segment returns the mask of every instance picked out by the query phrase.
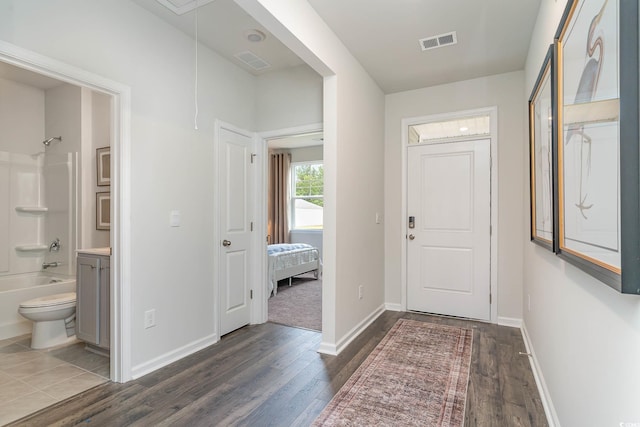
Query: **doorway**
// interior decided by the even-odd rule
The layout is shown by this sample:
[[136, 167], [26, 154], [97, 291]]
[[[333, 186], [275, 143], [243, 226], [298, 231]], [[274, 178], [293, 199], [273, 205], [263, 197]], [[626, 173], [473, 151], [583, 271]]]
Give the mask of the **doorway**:
[[490, 320], [490, 139], [484, 139], [427, 145], [415, 145], [408, 148], [408, 212], [409, 216], [407, 248], [408, 306], [409, 310], [484, 320]]
[[264, 202], [266, 239], [267, 243], [264, 256], [266, 268], [265, 299], [265, 321], [318, 331], [322, 331], [322, 265], [324, 194], [323, 136], [320, 125], [270, 133], [274, 136], [264, 138], [265, 158], [265, 198]]
[[403, 238], [403, 308], [410, 310], [471, 318], [497, 322], [497, 240], [497, 167], [492, 161], [497, 152], [497, 108], [490, 108], [408, 119], [403, 120], [403, 223], [405, 231]]
[[131, 246], [130, 225], [130, 145], [131, 141], [130, 128], [131, 95], [129, 87], [95, 74], [87, 72], [59, 61], [14, 45], [2, 44], [0, 48], [0, 61], [31, 72], [94, 91], [111, 98], [110, 109], [112, 119], [110, 125], [112, 136], [110, 154], [110, 229], [109, 233], [112, 250], [110, 269], [111, 274], [109, 287], [111, 297], [110, 320], [110, 369], [109, 378], [116, 382], [125, 382], [131, 379], [130, 330], [131, 332], [129, 308], [131, 304], [129, 280], [131, 275], [129, 262]]
[[[10, 261], [6, 266], [0, 260], [0, 276], [6, 280], [15, 278], [28, 286], [15, 304], [59, 296], [74, 295], [75, 317], [65, 324], [67, 341], [55, 341], [40, 348], [33, 340], [31, 323], [18, 315], [0, 338], [5, 355], [15, 353], [12, 366], [2, 365], [0, 369], [13, 379], [8, 386], [10, 398], [2, 402], [0, 424], [23, 416], [109, 380], [122, 380], [121, 360], [108, 350], [121, 349], [119, 338], [110, 341], [108, 330], [119, 330], [104, 322], [100, 326], [100, 342], [93, 342], [80, 334], [80, 324], [86, 325], [92, 318], [84, 316], [80, 321], [80, 299], [77, 295], [76, 251], [103, 249], [108, 260], [112, 244], [113, 210], [110, 203], [113, 194], [111, 185], [122, 182], [115, 174], [119, 167], [111, 162], [111, 150], [119, 152], [113, 142], [120, 141], [119, 122], [120, 99], [102, 88], [73, 77], [76, 71], [67, 69], [65, 65], [18, 48], [3, 46], [0, 50], [0, 78], [5, 106], [10, 105], [14, 110], [9, 123], [3, 123], [3, 129], [13, 136], [0, 149], [3, 153], [0, 171], [7, 171], [3, 185], [11, 187], [12, 198], [3, 201], [10, 213], [0, 224], [3, 245], [10, 245], [13, 240], [32, 243], [28, 251], [0, 250]], [[94, 318], [100, 311], [108, 320], [115, 308], [106, 297], [99, 311], [93, 310]], [[36, 395], [47, 393], [48, 397], [23, 405], [25, 393]], [[102, 279], [104, 294], [113, 295], [111, 287], [117, 280]], [[13, 306], [3, 311], [7, 314], [17, 313], [17, 307]], [[25, 177], [34, 185], [24, 186]], [[107, 262], [101, 273], [109, 271]]]

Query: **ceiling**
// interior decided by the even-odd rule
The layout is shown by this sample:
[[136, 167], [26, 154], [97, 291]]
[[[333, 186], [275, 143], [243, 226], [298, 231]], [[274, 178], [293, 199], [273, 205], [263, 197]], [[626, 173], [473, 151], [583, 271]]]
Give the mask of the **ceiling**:
[[[535, 21], [537, 17], [540, 0], [307, 0], [333, 30], [379, 85], [386, 94], [458, 81], [523, 69]], [[421, 50], [418, 40], [456, 30], [458, 44], [426, 51]]]
[[[303, 61], [263, 27], [259, 24], [232, 0], [216, 0], [198, 8], [198, 40], [230, 61], [242, 67], [247, 71], [255, 75], [301, 65]], [[195, 37], [196, 12], [192, 11], [179, 16], [154, 0], [132, 0], [132, 1], [190, 36]], [[253, 70], [233, 55], [246, 51], [250, 51], [272, 66], [261, 71]], [[266, 38], [261, 42], [250, 42], [244, 33], [251, 30], [258, 30], [265, 34]]]
[[[386, 94], [523, 69], [534, 25], [541, 0], [307, 0], [365, 68]], [[216, 0], [198, 8], [198, 37], [201, 42], [233, 62], [242, 66], [254, 75], [299, 65], [303, 62], [231, 0]], [[132, 0], [137, 4], [193, 37], [195, 33], [195, 11], [178, 16], [154, 0]], [[442, 34], [457, 31], [457, 44], [422, 52], [418, 39]], [[261, 71], [251, 70], [233, 55], [248, 50], [270, 63], [271, 67]], [[266, 39], [258, 43], [248, 41], [244, 32], [256, 29], [266, 34]]]

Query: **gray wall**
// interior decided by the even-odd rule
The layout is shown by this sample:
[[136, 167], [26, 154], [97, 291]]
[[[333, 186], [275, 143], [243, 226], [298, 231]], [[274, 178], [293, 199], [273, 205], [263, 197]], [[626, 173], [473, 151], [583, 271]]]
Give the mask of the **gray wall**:
[[[152, 369], [172, 354], [211, 338], [215, 331], [211, 313], [217, 303], [211, 281], [215, 274], [211, 262], [215, 253], [213, 234], [216, 215], [214, 211], [214, 120], [218, 118], [242, 128], [256, 129], [255, 112], [256, 78], [203, 46], [199, 46], [199, 130], [194, 130], [193, 40], [130, 1], [89, 2], [70, 0], [32, 1], [7, 0], [0, 3], [0, 39], [116, 81], [131, 88], [131, 260], [131, 276], [126, 279], [131, 285], [131, 362], [134, 373]], [[144, 311], [156, 309], [157, 327], [144, 329]], [[181, 210], [182, 227], [169, 228], [169, 212], [174, 209]], [[55, 21], [55, 31], [34, 31], [38, 28], [50, 28]]]
[[401, 119], [497, 106], [498, 110], [498, 239], [498, 316], [510, 320], [522, 319], [522, 248], [524, 237], [522, 232], [524, 225], [522, 199], [523, 172], [522, 159], [525, 153], [525, 143], [523, 131], [526, 100], [523, 94], [524, 72], [514, 72], [393, 94], [386, 96], [385, 193], [385, 263], [386, 303], [401, 304], [401, 246], [405, 232], [402, 228], [401, 194], [402, 190], [402, 162]]
[[[533, 347], [534, 360], [544, 383], [546, 393], [552, 408], [554, 417], [562, 426], [614, 426], [640, 423], [639, 384], [640, 372], [640, 297], [631, 295], [623, 295], [536, 245], [525, 240], [524, 255], [524, 325]], [[529, 96], [564, 9], [565, 3], [543, 0], [532, 39], [525, 69], [526, 83], [523, 96]], [[528, 169], [528, 156], [524, 156], [520, 163], [523, 177], [523, 221], [522, 236], [528, 235], [529, 213], [529, 188], [526, 173]], [[526, 138], [522, 143], [524, 148], [527, 143]]]

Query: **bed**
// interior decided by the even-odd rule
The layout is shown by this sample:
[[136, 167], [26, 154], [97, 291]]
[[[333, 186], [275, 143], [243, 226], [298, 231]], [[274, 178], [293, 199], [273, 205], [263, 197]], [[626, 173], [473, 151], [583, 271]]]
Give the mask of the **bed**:
[[291, 244], [278, 244], [268, 245], [268, 259], [269, 291], [275, 296], [277, 293], [277, 284], [279, 280], [288, 279], [291, 286], [291, 278], [298, 275], [309, 272], [313, 272], [316, 279], [318, 279], [321, 271], [321, 262], [318, 249], [307, 244], [299, 243]]

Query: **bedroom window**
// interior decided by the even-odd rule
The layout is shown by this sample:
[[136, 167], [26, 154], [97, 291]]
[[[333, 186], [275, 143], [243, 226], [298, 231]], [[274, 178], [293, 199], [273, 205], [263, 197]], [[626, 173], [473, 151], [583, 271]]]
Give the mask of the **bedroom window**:
[[307, 162], [303, 163], [291, 163], [291, 228], [299, 230], [322, 230], [323, 226], [323, 181], [324, 175], [323, 164], [320, 162]]

